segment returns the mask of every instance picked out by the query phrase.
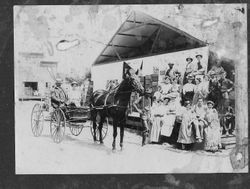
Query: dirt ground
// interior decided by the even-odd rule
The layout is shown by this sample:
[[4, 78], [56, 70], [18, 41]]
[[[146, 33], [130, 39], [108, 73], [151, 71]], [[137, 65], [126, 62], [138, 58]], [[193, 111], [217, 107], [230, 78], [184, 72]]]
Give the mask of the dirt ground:
[[15, 131], [16, 170], [16, 174], [89, 174], [122, 173], [201, 173], [224, 172], [233, 172], [229, 157], [229, 149], [222, 152], [213, 154], [202, 151], [198, 151], [192, 152], [175, 149], [168, 145], [149, 144], [143, 147], [141, 145], [141, 137], [137, 134], [126, 130], [124, 140], [124, 149], [120, 152], [119, 145], [119, 134], [117, 138], [117, 149], [114, 153], [111, 148], [113, 128], [109, 126], [108, 133], [103, 145], [93, 142], [92, 136], [89, 127], [84, 128], [82, 132], [79, 136], [74, 136], [70, 133], [70, 129], [66, 128], [64, 139], [60, 144], [55, 144], [50, 136], [49, 127], [49, 122], [45, 122], [43, 132], [40, 137], [33, 136], [31, 129], [31, 114], [32, 108], [36, 102], [32, 101], [16, 102]]

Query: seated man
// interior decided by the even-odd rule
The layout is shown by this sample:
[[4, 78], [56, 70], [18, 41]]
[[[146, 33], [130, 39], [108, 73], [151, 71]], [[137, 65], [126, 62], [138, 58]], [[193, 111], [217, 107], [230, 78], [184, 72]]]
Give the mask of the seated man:
[[68, 100], [68, 96], [67, 95], [61, 86], [62, 84], [62, 79], [58, 78], [59, 79], [56, 79], [55, 87], [52, 89], [51, 94], [51, 104], [53, 108], [57, 108], [61, 106], [62, 105], [66, 104]]

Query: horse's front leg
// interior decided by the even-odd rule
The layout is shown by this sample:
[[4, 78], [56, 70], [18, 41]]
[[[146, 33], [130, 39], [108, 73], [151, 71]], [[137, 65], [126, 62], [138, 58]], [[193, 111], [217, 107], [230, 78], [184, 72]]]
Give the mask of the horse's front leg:
[[117, 122], [115, 119], [113, 122], [113, 138], [112, 149], [115, 150], [116, 148], [116, 143], [117, 129]]
[[121, 151], [123, 149], [123, 145], [124, 131], [124, 124], [126, 123], [121, 123], [120, 126], [120, 143]]
[[102, 131], [104, 120], [105, 122], [105, 116], [102, 115], [101, 118], [99, 126], [99, 140], [102, 145], [103, 143]]

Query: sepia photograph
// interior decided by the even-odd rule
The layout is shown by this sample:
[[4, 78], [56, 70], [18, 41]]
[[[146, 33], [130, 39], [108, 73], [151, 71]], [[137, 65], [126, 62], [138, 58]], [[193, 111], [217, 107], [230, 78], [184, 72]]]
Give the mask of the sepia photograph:
[[[248, 97], [247, 74], [248, 70], [247, 43], [247, 4], [152, 4], [124, 5], [17, 5], [13, 7], [14, 31], [15, 127], [15, 174], [129, 174], [168, 173], [248, 173], [248, 163], [236, 171], [234, 163], [248, 156]], [[247, 141], [246, 150], [239, 150], [238, 145], [243, 145], [243, 141]], [[236, 155], [231, 157], [236, 149]]]

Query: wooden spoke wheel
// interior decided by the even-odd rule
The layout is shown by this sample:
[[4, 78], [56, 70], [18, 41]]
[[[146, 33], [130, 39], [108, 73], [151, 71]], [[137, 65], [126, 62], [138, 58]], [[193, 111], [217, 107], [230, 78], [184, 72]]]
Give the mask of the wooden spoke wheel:
[[41, 135], [43, 130], [44, 121], [44, 117], [42, 108], [40, 104], [35, 104], [32, 110], [31, 117], [31, 128], [33, 135], [37, 137]]
[[50, 124], [50, 130], [51, 136], [54, 142], [56, 143], [60, 143], [63, 139], [65, 132], [66, 120], [64, 112], [59, 108], [57, 109], [55, 109], [54, 112], [52, 112]]
[[[103, 139], [107, 136], [108, 126], [108, 118], [106, 118], [103, 124], [102, 131], [102, 140], [105, 140]], [[99, 141], [99, 127], [97, 123], [96, 132], [96, 140]], [[92, 136], [94, 136], [94, 134], [93, 121], [92, 124], [90, 128]]]
[[70, 130], [72, 134], [72, 135], [77, 136], [82, 132], [83, 126], [81, 125], [72, 125], [71, 127], [70, 125]]

